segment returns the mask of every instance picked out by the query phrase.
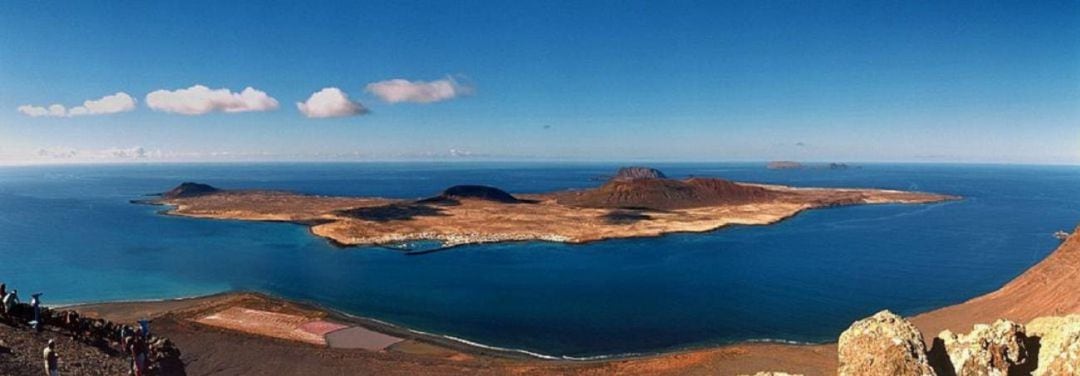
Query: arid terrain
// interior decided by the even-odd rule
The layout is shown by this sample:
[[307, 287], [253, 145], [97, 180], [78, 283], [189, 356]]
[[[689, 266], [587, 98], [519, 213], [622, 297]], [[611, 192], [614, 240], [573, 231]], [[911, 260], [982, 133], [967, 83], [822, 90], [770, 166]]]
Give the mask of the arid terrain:
[[731, 225], [762, 225], [777, 222], [808, 209], [845, 205], [896, 203], [907, 204], [928, 203], [956, 199], [952, 196], [928, 193], [875, 189], [801, 188], [772, 185], [740, 183], [711, 178], [667, 179], [658, 170], [640, 168], [626, 168], [600, 187], [585, 190], [513, 195], [493, 187], [479, 186], [455, 186], [434, 197], [415, 200], [315, 196], [275, 191], [219, 190], [204, 184], [184, 183], [152, 202], [172, 206], [170, 214], [192, 217], [262, 221], [286, 221], [310, 225], [312, 233], [343, 245], [391, 245], [423, 240], [439, 241], [444, 247], [466, 244], [532, 240], [579, 243], [615, 238], [660, 236], [667, 233], [708, 231]]

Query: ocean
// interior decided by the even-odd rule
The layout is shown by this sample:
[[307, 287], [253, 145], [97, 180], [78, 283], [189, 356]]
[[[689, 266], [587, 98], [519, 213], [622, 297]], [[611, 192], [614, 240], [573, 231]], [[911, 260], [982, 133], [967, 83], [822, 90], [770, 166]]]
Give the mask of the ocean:
[[886, 308], [905, 316], [956, 303], [996, 289], [1046, 256], [1060, 243], [1051, 234], [1080, 224], [1080, 167], [971, 165], [869, 164], [847, 169], [767, 170], [763, 164], [651, 164], [673, 177], [704, 176], [799, 186], [891, 188], [960, 195], [964, 200], [924, 205], [873, 205], [811, 210], [774, 225], [726, 228], [707, 233], [670, 235], [656, 238], [611, 240], [581, 245], [532, 242], [466, 246], [416, 256], [381, 247], [338, 248], [295, 224], [192, 219], [160, 215], [161, 207], [129, 203], [189, 180], [226, 188], [266, 188], [317, 194], [416, 198], [430, 196], [453, 184], [488, 184], [521, 194], [599, 185], [619, 164], [475, 163], [264, 163], [258, 164], [158, 164], [0, 167], [0, 279], [25, 297], [40, 291], [46, 304], [175, 298], [236, 290], [256, 291], [318, 304], [347, 313], [486, 345], [560, 357], [590, 357], [647, 353], [749, 340], [811, 342], [833, 341], [852, 321]]

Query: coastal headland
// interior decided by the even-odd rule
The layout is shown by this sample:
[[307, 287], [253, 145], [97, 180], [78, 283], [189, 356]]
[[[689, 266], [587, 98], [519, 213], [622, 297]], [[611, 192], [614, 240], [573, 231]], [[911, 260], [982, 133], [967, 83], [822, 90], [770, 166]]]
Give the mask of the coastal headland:
[[468, 244], [514, 241], [543, 241], [581, 243], [615, 238], [650, 237], [671, 233], [711, 231], [728, 225], [762, 225], [774, 223], [809, 209], [849, 205], [876, 204], [920, 204], [958, 199], [948, 195], [880, 189], [836, 188], [799, 188], [776, 185], [741, 183], [715, 178], [670, 179], [657, 170], [641, 167], [622, 168], [614, 177], [597, 188], [536, 194], [512, 194], [494, 187], [475, 185], [452, 186], [435, 196], [413, 200], [366, 197], [336, 197], [263, 190], [221, 190], [205, 184], [184, 183], [149, 202], [172, 206], [168, 214], [190, 217], [258, 221], [283, 221], [309, 225], [312, 233], [342, 245], [397, 245], [420, 241], [436, 241], [444, 248]]

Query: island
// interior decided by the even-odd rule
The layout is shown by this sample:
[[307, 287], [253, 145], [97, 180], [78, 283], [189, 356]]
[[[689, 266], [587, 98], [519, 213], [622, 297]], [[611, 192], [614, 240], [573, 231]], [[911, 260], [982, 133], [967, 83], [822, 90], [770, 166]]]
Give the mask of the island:
[[766, 167], [769, 169], [783, 170], [784, 169], [801, 169], [805, 166], [801, 163], [793, 161], [773, 161], [768, 163]]
[[828, 188], [801, 188], [763, 184], [741, 183], [715, 178], [670, 179], [658, 170], [641, 167], [624, 168], [599, 187], [537, 194], [512, 194], [494, 187], [475, 185], [453, 186], [435, 196], [413, 200], [370, 197], [336, 197], [263, 190], [222, 190], [200, 183], [184, 183], [148, 202], [172, 207], [166, 213], [185, 217], [262, 221], [282, 221], [309, 225], [312, 233], [344, 246], [364, 245], [402, 247], [418, 242], [435, 242], [435, 249], [471, 244], [513, 241], [541, 241], [582, 243], [614, 238], [649, 237], [672, 233], [709, 231], [732, 225], [764, 225], [779, 221], [809, 209], [848, 205], [897, 203], [902, 204], [920, 204], [958, 199], [949, 195], [880, 189]]

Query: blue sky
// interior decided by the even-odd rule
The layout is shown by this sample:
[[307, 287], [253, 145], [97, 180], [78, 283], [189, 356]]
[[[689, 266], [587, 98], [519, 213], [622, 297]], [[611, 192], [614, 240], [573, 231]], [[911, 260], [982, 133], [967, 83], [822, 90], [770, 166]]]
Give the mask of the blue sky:
[[[0, 163], [142, 160], [278, 160], [490, 159], [747, 161], [760, 160], [1055, 163], [1080, 164], [1080, 1], [956, 2], [720, 1], [629, 2], [625, 1], [459, 2], [82, 2], [64, 2], [4, 2], [0, 7]], [[177, 109], [194, 94], [176, 91], [197, 85], [226, 90], [223, 98], [198, 111]], [[102, 107], [106, 113], [75, 116], [74, 106], [120, 92], [134, 100], [133, 107]], [[65, 116], [27, 116], [19, 107], [54, 105], [66, 106]], [[276, 102], [231, 102], [248, 86]], [[326, 87], [339, 90], [308, 105], [326, 110], [303, 112], [296, 106]], [[147, 94], [163, 89], [166, 100], [148, 101]]]

